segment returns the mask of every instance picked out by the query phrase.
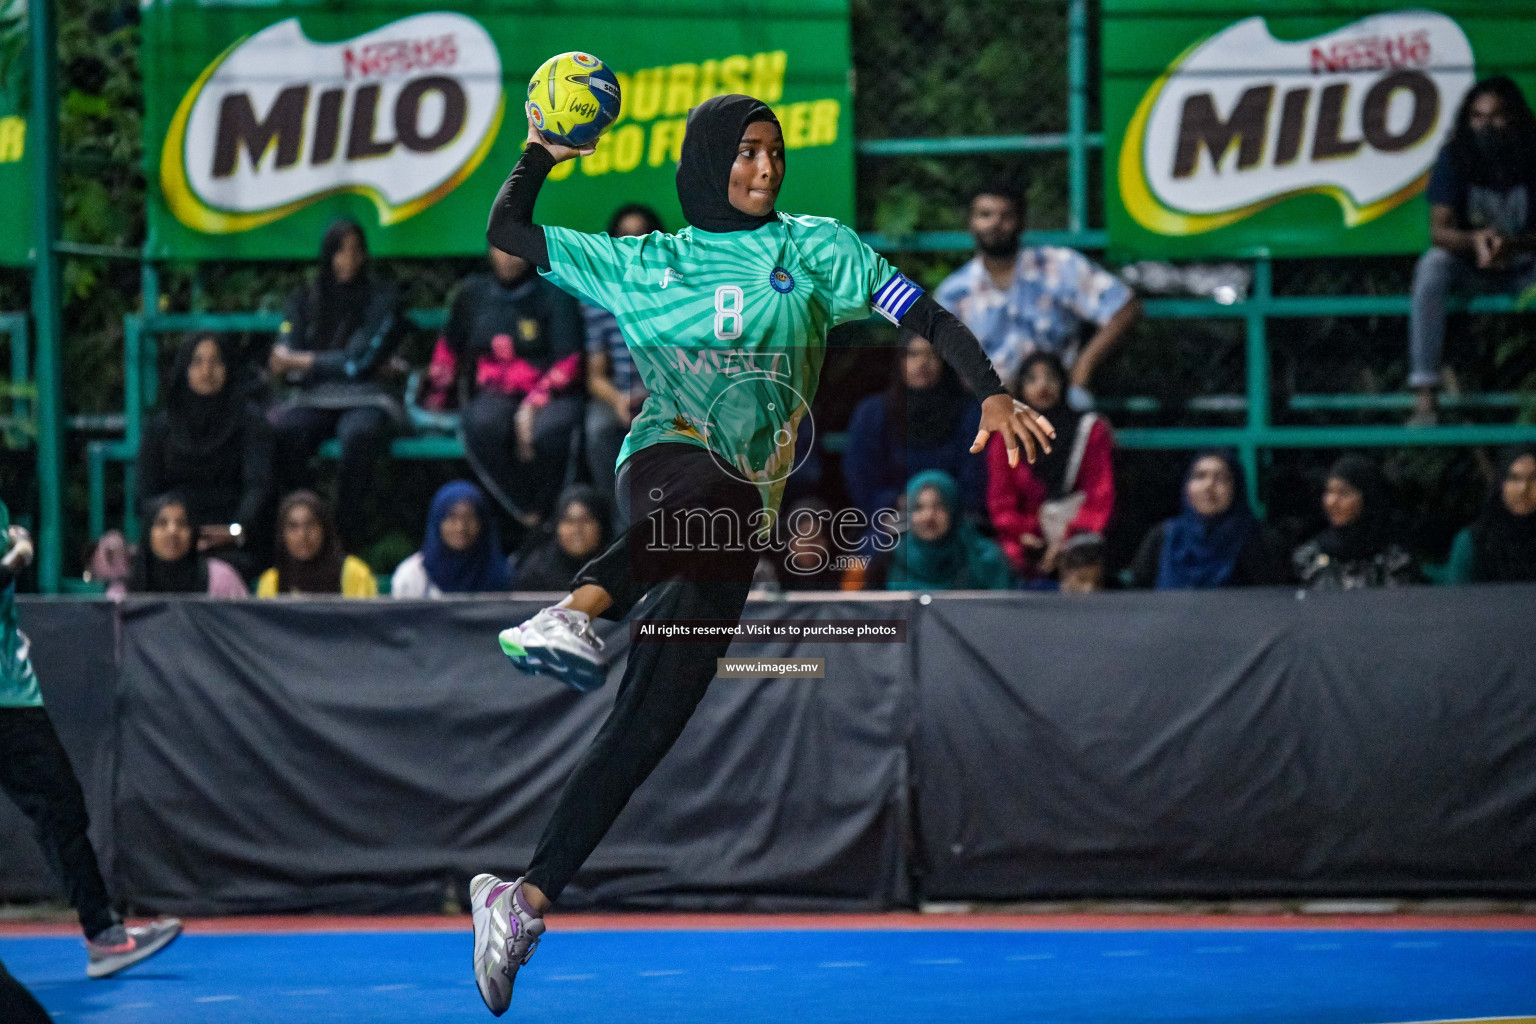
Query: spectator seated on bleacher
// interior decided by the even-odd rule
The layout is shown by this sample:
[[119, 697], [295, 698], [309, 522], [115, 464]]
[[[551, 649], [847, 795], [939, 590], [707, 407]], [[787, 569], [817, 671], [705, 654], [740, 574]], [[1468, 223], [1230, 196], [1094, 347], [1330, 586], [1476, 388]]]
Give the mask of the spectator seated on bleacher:
[[1402, 531], [1388, 484], [1378, 465], [1367, 457], [1351, 455], [1339, 459], [1329, 471], [1321, 504], [1329, 528], [1294, 551], [1293, 567], [1303, 585], [1315, 589], [1347, 589], [1408, 585], [1422, 582], [1420, 571], [1409, 551], [1398, 541]]
[[350, 598], [369, 598], [378, 596], [377, 582], [371, 570], [360, 558], [346, 554], [329, 510], [321, 498], [312, 491], [297, 491], [284, 498], [278, 510], [274, 564], [258, 580], [257, 596], [266, 598], [282, 595], [339, 595]]
[[490, 247], [491, 272], [472, 275], [460, 284], [452, 301], [447, 322], [431, 359], [428, 408], [442, 408], [457, 399], [461, 412], [467, 453], [488, 489], [519, 511], [525, 525], [532, 525], [550, 511], [567, 469], [573, 435], [581, 429], [585, 405], [582, 384], [583, 323], [579, 302], [540, 277], [533, 264]]
[[827, 501], [815, 496], [807, 496], [787, 505], [774, 524], [776, 542], [770, 550], [767, 561], [772, 573], [772, 581], [783, 591], [840, 590], [844, 588], [845, 573], [838, 563], [843, 554], [832, 535], [831, 525], [832, 513]]
[[580, 568], [605, 548], [612, 540], [608, 501], [595, 488], [584, 485], [573, 485], [561, 491], [551, 522], [541, 530], [538, 538], [517, 563], [513, 588], [522, 591], [567, 591]]
[[959, 482], [961, 505], [955, 513], [980, 518], [985, 512], [985, 463], [969, 451], [978, 430], [980, 407], [951, 367], [944, 363], [927, 340], [903, 330], [903, 343], [895, 356], [888, 386], [884, 392], [866, 397], [855, 408], [849, 424], [842, 464], [847, 491], [869, 525], [880, 510], [895, 508], [897, 499], [915, 473], [938, 469]]
[[215, 552], [249, 578], [271, 558], [271, 540], [273, 431], [258, 409], [244, 398], [237, 386], [229, 348], [213, 335], [190, 335], [182, 341], [165, 392], [164, 409], [146, 424], [137, 457], [138, 511], [146, 519], [159, 496], [175, 491], [181, 498], [197, 538], [198, 551]]
[[108, 595], [114, 597], [130, 594], [202, 594], [222, 598], [243, 598], [249, 596], [249, 590], [237, 571], [222, 559], [206, 556], [198, 550], [186, 502], [180, 494], [165, 494], [152, 499], [145, 505], [142, 536], [144, 540], [132, 557], [126, 582], [109, 586]]
[[1507, 452], [1501, 462], [1500, 475], [1479, 518], [1457, 535], [1453, 543], [1445, 578], [1446, 583], [1536, 582], [1536, 447], [1522, 447]]
[[1080, 533], [1072, 536], [1062, 546], [1058, 560], [1060, 577], [1059, 590], [1063, 593], [1093, 593], [1105, 590], [1107, 585], [1107, 548], [1103, 536], [1096, 533]]
[[[589, 472], [595, 488], [604, 496], [612, 495], [618, 454], [629, 427], [643, 402], [646, 392], [613, 314], [599, 307], [582, 303], [586, 339], [588, 400], [585, 419], [586, 451]], [[640, 204], [628, 204], [615, 211], [607, 227], [611, 237], [641, 236], [664, 229], [661, 219], [650, 207]], [[622, 529], [625, 524], [616, 522], [617, 528]]]
[[1037, 351], [1026, 358], [1019, 371], [1016, 393], [1051, 422], [1057, 434], [1050, 452], [1040, 454], [1033, 464], [1022, 458], [1010, 468], [1004, 437], [998, 433], [990, 439], [987, 452], [987, 503], [998, 542], [1016, 574], [1027, 579], [1053, 575], [1063, 543], [1081, 533], [1103, 534], [1114, 506], [1113, 439], [1107, 423], [1096, 414], [1075, 412], [1065, 403], [1066, 371], [1057, 355]]
[[[1071, 248], [1042, 246], [1021, 248], [1020, 234], [1025, 228], [1027, 209], [1023, 190], [1005, 183], [979, 191], [971, 200], [968, 224], [977, 249], [974, 258], [948, 277], [935, 292], [935, 299], [967, 325], [980, 341], [1003, 382], [1014, 381], [1025, 357], [1038, 350], [1057, 353], [1071, 372], [1068, 400], [1077, 409], [1092, 407], [1090, 388], [1094, 373], [1140, 315], [1140, 302], [1122, 280]], [[1087, 344], [1078, 344], [1088, 324], [1095, 329]]]
[[1427, 187], [1432, 247], [1420, 258], [1414, 275], [1410, 329], [1411, 387], [1417, 392], [1411, 425], [1432, 425], [1438, 419], [1436, 391], [1440, 384], [1447, 297], [1454, 290], [1518, 293], [1536, 283], [1536, 119], [1518, 86], [1509, 77], [1496, 76], [1475, 84], [1460, 104], [1452, 134], [1438, 156]]
[[337, 480], [338, 522], [346, 544], [360, 544], [378, 461], [386, 454], [390, 437], [408, 421], [389, 379], [403, 375], [403, 364], [394, 357], [407, 328], [394, 284], [369, 273], [367, 248], [362, 229], [352, 220], [337, 220], [324, 232], [316, 280], [292, 293], [268, 364], [273, 376], [294, 386], [294, 393], [270, 412], [276, 434], [276, 469], [281, 490], [310, 485], [309, 461], [326, 438], [338, 437], [341, 449]]
[[907, 529], [889, 556], [876, 556], [876, 561], [884, 562], [883, 576], [886, 590], [961, 590], [1010, 589], [1014, 585], [1005, 556], [994, 542], [980, 535], [961, 515], [958, 488], [953, 478], [941, 470], [928, 470], [914, 476], [906, 485]]
[[423, 548], [400, 563], [393, 574], [390, 592], [394, 598], [439, 598], [445, 594], [501, 592], [511, 591], [511, 569], [501, 544], [494, 515], [484, 492], [470, 481], [456, 480], [443, 485], [434, 495], [429, 509]]
[[1281, 578], [1273, 547], [1250, 507], [1242, 467], [1231, 453], [1220, 451], [1199, 452], [1191, 461], [1183, 483], [1182, 513], [1153, 527], [1144, 538], [1130, 568], [1131, 585], [1147, 590], [1198, 589], [1277, 584]]

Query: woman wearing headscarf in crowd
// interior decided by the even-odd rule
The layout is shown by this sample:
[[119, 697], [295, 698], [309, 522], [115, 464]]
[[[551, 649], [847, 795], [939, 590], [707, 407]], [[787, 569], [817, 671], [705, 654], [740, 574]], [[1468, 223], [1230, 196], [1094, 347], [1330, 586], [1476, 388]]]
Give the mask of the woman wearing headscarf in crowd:
[[[587, 361], [587, 403], [585, 419], [586, 450], [589, 472], [595, 488], [605, 497], [612, 496], [618, 455], [624, 439], [647, 394], [613, 313], [598, 306], [582, 303]], [[659, 215], [648, 206], [632, 203], [617, 208], [608, 223], [608, 234], [614, 238], [642, 236], [665, 229]]]
[[259, 578], [257, 595], [264, 598], [282, 595], [339, 595], [352, 598], [377, 597], [377, 582], [371, 570], [361, 559], [345, 553], [329, 509], [318, 495], [311, 491], [298, 491], [286, 496], [278, 509], [274, 565]]
[[1231, 452], [1210, 451], [1197, 454], [1191, 461], [1183, 481], [1182, 513], [1155, 526], [1145, 537], [1130, 567], [1134, 587], [1168, 589], [1201, 589], [1281, 583], [1278, 561], [1260, 523], [1250, 509], [1243, 469]]
[[1030, 462], [1009, 467], [1006, 449], [996, 437], [988, 447], [987, 501], [997, 540], [1016, 574], [1028, 578], [1053, 574], [1062, 545], [1073, 536], [1084, 533], [1103, 534], [1112, 514], [1115, 498], [1112, 461], [1113, 439], [1108, 424], [1094, 413], [1077, 413], [1064, 401], [1068, 375], [1058, 355], [1039, 350], [1025, 359], [1017, 376], [1018, 392], [1030, 406], [1042, 412], [1057, 431], [1051, 451]]
[[448, 392], [456, 387], [467, 454], [482, 482], [528, 526], [548, 515], [570, 460], [573, 436], [581, 429], [585, 404], [582, 382], [583, 325], [580, 302], [540, 276], [532, 263], [492, 247], [487, 250], [491, 272], [471, 275], [459, 285], [429, 370], [432, 387], [431, 404], [446, 405]]
[[435, 493], [429, 509], [423, 548], [396, 567], [391, 584], [391, 596], [399, 598], [436, 598], [453, 593], [505, 592], [511, 590], [511, 574], [488, 499], [480, 488], [467, 480], [455, 480], [444, 485]]
[[323, 236], [317, 279], [292, 293], [268, 364], [272, 374], [295, 386], [294, 395], [272, 412], [277, 442], [277, 474], [283, 490], [310, 484], [308, 462], [325, 439], [336, 436], [342, 451], [337, 476], [338, 520], [345, 542], [355, 545], [361, 542], [378, 461], [385, 455], [391, 434], [405, 423], [404, 409], [385, 379], [400, 374], [401, 367], [394, 357], [407, 328], [394, 284], [370, 273], [365, 237], [358, 223], [344, 219], [333, 222]]
[[259, 410], [244, 398], [236, 383], [232, 346], [216, 335], [191, 335], [182, 340], [165, 391], [164, 407], [145, 427], [137, 458], [137, 493], [139, 514], [148, 520], [161, 495], [178, 493], [195, 532], [197, 550], [218, 552], [221, 558], [250, 576], [270, 556], [270, 519], [273, 495], [272, 476], [273, 432]]
[[[145, 510], [143, 530], [144, 540], [131, 562], [126, 591], [133, 594], [200, 594], [222, 598], [240, 598], [249, 596], [249, 591], [238, 573], [222, 559], [202, 555], [197, 549], [186, 502], [179, 494], [167, 494], [151, 500]], [[116, 588], [109, 588], [109, 595], [117, 596]]]
[[969, 455], [981, 415], [978, 404], [949, 365], [941, 360], [929, 341], [906, 329], [902, 331], [903, 344], [896, 354], [888, 386], [883, 393], [866, 397], [857, 405], [850, 421], [842, 464], [849, 495], [871, 525], [880, 509], [892, 509], [913, 475], [931, 469], [941, 470], [958, 482], [961, 504], [956, 514], [980, 517], [985, 511], [985, 463]]
[[1297, 576], [1305, 586], [1317, 589], [1348, 589], [1404, 585], [1421, 582], [1421, 576], [1412, 556], [1399, 542], [1389, 485], [1376, 462], [1362, 456], [1350, 455], [1339, 459], [1329, 471], [1321, 504], [1329, 528], [1297, 549], [1292, 558]]
[[522, 557], [516, 568], [514, 586], [519, 591], [564, 591], [577, 572], [611, 541], [612, 533], [607, 501], [594, 487], [575, 485], [562, 490], [550, 525], [543, 530], [541, 539]]
[[1536, 582], [1536, 446], [1509, 450], [1501, 460], [1500, 475], [1479, 518], [1456, 536], [1447, 568], [1446, 583]]
[[906, 484], [906, 531], [889, 557], [884, 575], [886, 590], [954, 590], [1009, 589], [1014, 585], [1005, 558], [996, 544], [980, 535], [960, 514], [959, 491], [954, 479], [941, 470], [927, 470], [916, 475]]

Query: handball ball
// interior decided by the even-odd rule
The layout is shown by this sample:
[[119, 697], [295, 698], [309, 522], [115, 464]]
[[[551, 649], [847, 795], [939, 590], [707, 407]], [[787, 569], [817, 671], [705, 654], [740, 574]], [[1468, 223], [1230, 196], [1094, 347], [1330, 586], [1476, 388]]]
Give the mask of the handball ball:
[[537, 71], [528, 84], [528, 114], [533, 124], [548, 142], [578, 148], [594, 144], [620, 113], [621, 97], [617, 77], [601, 60], [585, 52], [573, 51], [549, 58]]

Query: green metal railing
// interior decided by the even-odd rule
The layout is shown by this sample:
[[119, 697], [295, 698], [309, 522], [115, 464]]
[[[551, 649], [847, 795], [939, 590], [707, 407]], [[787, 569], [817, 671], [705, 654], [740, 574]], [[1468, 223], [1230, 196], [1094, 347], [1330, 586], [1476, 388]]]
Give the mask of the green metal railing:
[[8, 400], [10, 409], [0, 417], [0, 436], [7, 447], [15, 448], [35, 446], [37, 437], [37, 426], [35, 418], [36, 387], [31, 378], [30, 355], [31, 340], [26, 313], [0, 313], [0, 334], [5, 336], [9, 350], [11, 371], [9, 379], [0, 389], [0, 396]]
[[[1230, 306], [1204, 299], [1150, 298], [1144, 302], [1147, 317], [1175, 319], [1236, 319], [1244, 322], [1245, 384], [1241, 395], [1210, 395], [1191, 400], [1186, 409], [1241, 415], [1241, 423], [1224, 426], [1122, 428], [1116, 434], [1120, 447], [1147, 450], [1231, 446], [1241, 454], [1256, 505], [1261, 486], [1263, 451], [1288, 448], [1487, 445], [1536, 440], [1536, 425], [1470, 425], [1411, 428], [1396, 426], [1291, 426], [1274, 424], [1267, 324], [1274, 319], [1333, 316], [1407, 316], [1410, 302], [1407, 295], [1274, 296], [1272, 261], [1260, 258], [1253, 265], [1253, 295]], [[1067, 0], [1067, 126], [1064, 132], [972, 137], [863, 139], [855, 144], [860, 159], [873, 160], [988, 154], [1066, 154], [1068, 207], [1065, 228], [1026, 231], [1025, 242], [1102, 251], [1107, 241], [1104, 230], [1090, 226], [1089, 159], [1106, 144], [1102, 134], [1089, 130], [1088, 84], [1088, 0]], [[155, 402], [159, 334], [176, 331], [275, 331], [280, 317], [264, 313], [149, 313], [124, 320], [125, 394], [122, 438], [91, 443], [87, 449], [90, 496], [89, 526], [93, 537], [104, 529], [107, 464], [124, 463], [125, 506], [131, 510], [134, 485], [132, 462], [141, 436], [143, 412]], [[1288, 412], [1396, 411], [1411, 404], [1411, 395], [1296, 394], [1286, 401]], [[870, 231], [862, 236], [872, 247], [887, 252], [964, 252], [973, 244], [964, 231], [921, 231], [895, 236]], [[460, 454], [453, 438], [419, 437], [396, 441], [396, 455], [408, 458], [450, 458]], [[1445, 401], [1446, 407], [1518, 409], [1536, 404], [1531, 394], [1467, 395]], [[142, 276], [143, 310], [158, 311], [161, 297], [157, 269], [145, 261]], [[1464, 305], [1476, 314], [1517, 312], [1513, 299], [1490, 295]], [[1152, 398], [1106, 396], [1106, 407], [1142, 412], [1161, 408]], [[442, 315], [440, 310], [412, 314], [423, 327]], [[124, 525], [132, 536], [135, 516], [128, 514]]]

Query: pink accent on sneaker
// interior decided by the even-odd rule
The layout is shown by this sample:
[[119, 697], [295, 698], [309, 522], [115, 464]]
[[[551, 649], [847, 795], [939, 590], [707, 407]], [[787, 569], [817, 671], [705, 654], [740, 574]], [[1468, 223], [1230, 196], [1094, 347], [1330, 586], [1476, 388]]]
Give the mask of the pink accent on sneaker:
[[534, 911], [529, 902], [525, 899], [522, 886], [520, 884], [513, 895], [514, 901], [524, 914], [531, 918], [539, 918], [542, 916]]
[[512, 887], [513, 883], [508, 883], [504, 882], [496, 886], [488, 893], [485, 903], [486, 908], [490, 909], [503, 892]]

